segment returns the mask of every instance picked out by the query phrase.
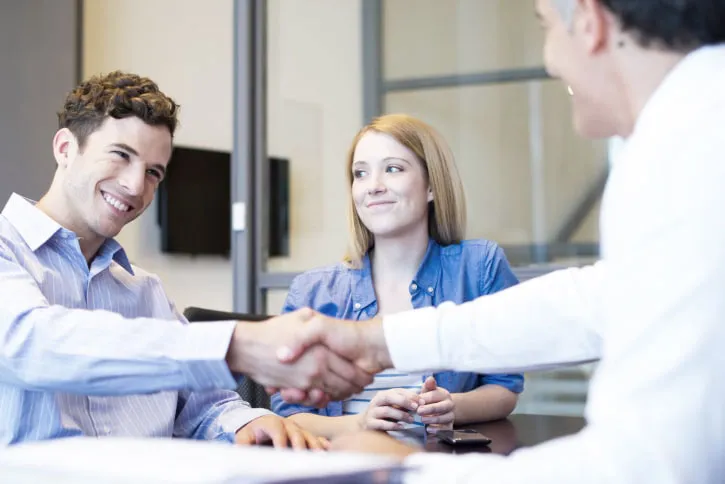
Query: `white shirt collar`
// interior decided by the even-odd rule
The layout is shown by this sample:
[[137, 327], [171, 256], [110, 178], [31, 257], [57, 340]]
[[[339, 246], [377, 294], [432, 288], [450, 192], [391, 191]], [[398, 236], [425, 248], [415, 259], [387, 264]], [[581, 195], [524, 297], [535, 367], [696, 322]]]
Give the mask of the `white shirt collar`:
[[63, 228], [54, 220], [35, 206], [36, 202], [28, 199], [16, 193], [13, 193], [3, 209], [2, 214], [14, 227], [32, 251], [35, 251], [49, 240], [56, 233]]

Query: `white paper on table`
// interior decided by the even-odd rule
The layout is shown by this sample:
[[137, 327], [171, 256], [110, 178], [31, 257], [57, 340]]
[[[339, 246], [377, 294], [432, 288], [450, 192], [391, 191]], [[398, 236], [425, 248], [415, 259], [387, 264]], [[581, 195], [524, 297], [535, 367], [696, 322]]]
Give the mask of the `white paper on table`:
[[386, 457], [366, 454], [299, 451], [266, 447], [239, 447], [223, 443], [169, 439], [101, 438], [79, 437], [15, 445], [0, 451], [0, 474], [3, 484], [48, 482], [59, 483], [175, 483], [260, 483], [283, 479], [318, 477], [396, 467], [395, 461]]

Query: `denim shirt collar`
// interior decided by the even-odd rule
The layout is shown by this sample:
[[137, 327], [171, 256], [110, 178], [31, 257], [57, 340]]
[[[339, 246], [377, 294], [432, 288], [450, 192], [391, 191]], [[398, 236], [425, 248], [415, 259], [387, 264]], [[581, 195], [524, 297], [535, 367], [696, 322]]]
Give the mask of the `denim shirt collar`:
[[[441, 270], [440, 252], [441, 248], [439, 244], [431, 238], [428, 243], [426, 253], [419, 267], [415, 277], [408, 286], [412, 299], [419, 291], [424, 291], [432, 297], [436, 292]], [[360, 311], [367, 310], [373, 305], [378, 305], [373, 285], [370, 255], [368, 251], [363, 258], [361, 269], [352, 269], [352, 294], [354, 307]]]
[[[13, 193], [1, 213], [18, 232], [30, 249], [35, 252], [53, 238], [59, 238], [64, 242], [75, 240], [76, 234], [64, 228], [54, 220], [35, 206], [36, 202], [17, 194]], [[108, 264], [113, 260], [132, 275], [135, 274], [124, 250], [118, 242], [113, 239], [106, 239], [95, 258]]]

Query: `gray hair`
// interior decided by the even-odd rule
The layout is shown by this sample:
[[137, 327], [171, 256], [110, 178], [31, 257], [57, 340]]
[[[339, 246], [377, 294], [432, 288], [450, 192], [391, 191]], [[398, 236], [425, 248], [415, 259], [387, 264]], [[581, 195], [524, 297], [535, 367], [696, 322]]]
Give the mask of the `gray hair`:
[[577, 5], [576, 0], [552, 0], [553, 5], [559, 13], [565, 24], [571, 29], [572, 25], [575, 10]]

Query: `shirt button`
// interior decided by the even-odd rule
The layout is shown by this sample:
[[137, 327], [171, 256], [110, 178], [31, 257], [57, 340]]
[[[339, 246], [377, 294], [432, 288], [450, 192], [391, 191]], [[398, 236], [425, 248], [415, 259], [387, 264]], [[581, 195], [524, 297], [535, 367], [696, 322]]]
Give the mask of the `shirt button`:
[[428, 287], [427, 289], [428, 293], [433, 294], [434, 290], [434, 288], [432, 287]]
[[410, 287], [411, 292], [412, 291], [416, 291], [418, 287], [416, 283], [412, 283]]
[[354, 306], [355, 309], [359, 310], [361, 308], [361, 304], [359, 303], [355, 303]]

